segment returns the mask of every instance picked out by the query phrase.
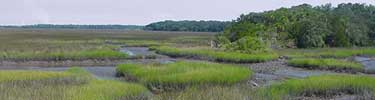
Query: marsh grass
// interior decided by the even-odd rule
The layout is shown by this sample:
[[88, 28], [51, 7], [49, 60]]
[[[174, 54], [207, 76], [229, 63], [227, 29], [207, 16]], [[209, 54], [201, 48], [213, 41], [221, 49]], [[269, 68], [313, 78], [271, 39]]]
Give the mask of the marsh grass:
[[252, 76], [252, 71], [246, 68], [243, 68], [238, 66], [222, 64], [203, 62], [175, 62], [177, 63], [163, 64], [150, 64], [146, 65], [140, 64], [123, 64], [118, 66], [117, 70], [119, 74], [125, 75], [125, 78], [143, 83], [152, 90], [158, 91], [182, 90], [188, 86], [197, 85], [213, 84], [228, 85], [234, 84], [248, 79]]
[[331, 75], [313, 76], [303, 79], [291, 79], [266, 87], [260, 89], [257, 95], [259, 99], [270, 100], [278, 100], [291, 99], [294, 97], [301, 97], [299, 96], [308, 97], [314, 96], [325, 97], [331, 97], [335, 95], [344, 94], [352, 94], [361, 95], [368, 92], [374, 97], [375, 84], [375, 78], [370, 76], [352, 75], [343, 75]]
[[288, 61], [288, 64], [292, 66], [304, 68], [313, 69], [333, 70], [336, 71], [353, 72], [362, 72], [364, 71], [364, 67], [359, 63], [348, 61], [333, 59], [324, 59], [306, 58], [301, 58], [299, 59], [292, 59]]
[[[174, 38], [189, 37], [212, 37], [216, 33], [186, 32], [157, 32], [137, 31], [115, 30], [87, 30], [49, 29], [0, 29], [0, 60], [15, 61], [27, 61], [46, 60], [50, 61], [73, 60], [113, 60], [122, 59], [126, 58], [126, 54], [124, 54], [118, 51], [120, 45], [137, 46], [153, 46], [160, 45], [181, 44], [188, 43], [184, 42], [173, 41]], [[208, 41], [201, 39], [196, 39], [196, 41]]]
[[303, 58], [307, 57], [320, 58], [345, 58], [355, 56], [375, 56], [375, 48], [322, 48], [318, 49], [291, 49], [277, 50], [278, 52], [278, 54], [286, 56], [293, 58]]
[[213, 61], [222, 62], [244, 63], [255, 63], [268, 61], [273, 60], [278, 58], [277, 54], [273, 53], [265, 53], [249, 54], [234, 52], [227, 52], [219, 50], [216, 50], [208, 48], [182, 48], [170, 47], [163, 46], [159, 47], [152, 47], [151, 50], [155, 50], [157, 53], [167, 55], [173, 57], [183, 57], [192, 58], [205, 59]]
[[191, 87], [183, 91], [179, 91], [167, 92], [159, 94], [156, 95], [152, 97], [152, 100], [253, 100], [250, 98], [252, 98], [251, 94], [255, 93], [254, 89], [245, 84], [235, 84], [237, 85], [229, 86], [207, 85], [197, 86]]
[[1, 71], [0, 92], [0, 99], [3, 100], [114, 100], [133, 99], [137, 98], [142, 99], [147, 98], [148, 93], [146, 88], [141, 85], [136, 84], [105, 80], [97, 80], [93, 78], [90, 74], [86, 72], [82, 69], [77, 68], [73, 68], [63, 72], [34, 71]]

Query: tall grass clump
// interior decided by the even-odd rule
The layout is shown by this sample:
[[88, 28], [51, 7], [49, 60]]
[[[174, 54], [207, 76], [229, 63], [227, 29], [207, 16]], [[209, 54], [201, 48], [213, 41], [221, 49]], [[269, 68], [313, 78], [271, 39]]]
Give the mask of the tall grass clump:
[[146, 65], [140, 64], [123, 64], [118, 66], [117, 71], [129, 80], [133, 80], [138, 81], [146, 85], [153, 90], [157, 89], [172, 90], [185, 88], [186, 86], [207, 84], [226, 85], [234, 84], [248, 79], [251, 77], [252, 73], [251, 69], [244, 68], [237, 66], [232, 65], [222, 64], [203, 62], [175, 62], [177, 63], [163, 64], [150, 64]]
[[143, 86], [138, 84], [128, 83], [118, 81], [108, 80], [94, 80], [89, 83], [85, 85], [72, 87], [69, 91], [67, 91], [68, 96], [65, 97], [65, 100], [141, 100], [146, 99], [149, 93], [147, 91], [149, 90]]
[[314, 96], [325, 97], [330, 97], [341, 94], [347, 94], [362, 95], [369, 92], [373, 96], [375, 88], [375, 78], [370, 76], [352, 75], [324, 75], [320, 76], [313, 76], [303, 79], [291, 79], [260, 89], [258, 93], [259, 99], [270, 100], [286, 100], [291, 99], [295, 97], [310, 97]]
[[277, 54], [273, 53], [266, 53], [250, 54], [235, 52], [228, 52], [219, 50], [215, 50], [206, 48], [183, 48], [169, 47], [163, 46], [161, 47], [155, 47], [151, 48], [151, 50], [155, 50], [157, 53], [167, 55], [173, 57], [182, 57], [193, 58], [206, 59], [214, 61], [223, 62], [243, 63], [252, 63], [263, 62], [273, 60], [278, 58]]
[[86, 50], [66, 51], [60, 50], [62, 51], [15, 51], [11, 51], [0, 53], [0, 60], [22, 61], [46, 61], [44, 60], [51, 61], [72, 60], [87, 60], [91, 59], [96, 60], [103, 60], [122, 59], [126, 58], [129, 56], [127, 54], [107, 48], [100, 48], [102, 49]]
[[182, 91], [178, 91], [166, 92], [156, 95], [152, 97], [152, 100], [252, 100], [251, 97], [253, 96], [249, 95], [255, 93], [254, 89], [250, 87], [246, 84], [237, 84], [239, 85], [227, 86], [207, 85], [197, 86], [191, 87]]
[[31, 82], [40, 82], [49, 84], [50, 82], [55, 83], [63, 84], [66, 83], [86, 83], [87, 81], [92, 79], [93, 77], [87, 73], [87, 72], [82, 69], [78, 68], [72, 68], [65, 72], [59, 72], [39, 71], [18, 71], [6, 70], [0, 71], [0, 84], [3, 83], [9, 83], [16, 84], [30, 81]]
[[301, 59], [292, 59], [288, 61], [288, 64], [292, 66], [304, 68], [313, 69], [314, 69], [333, 70], [338, 71], [359, 72], [364, 71], [364, 67], [359, 63], [346, 61], [342, 60], [332, 59], [323, 59], [307, 58], [303, 58]]
[[279, 54], [287, 56], [293, 58], [302, 58], [306, 57], [321, 58], [345, 58], [355, 56], [375, 56], [375, 48], [320, 48], [318, 49], [291, 49], [279, 50]]
[[0, 71], [0, 91], [7, 91], [5, 92], [0, 92], [0, 99], [3, 100], [112, 100], [135, 99], [141, 99], [146, 98], [148, 93], [147, 89], [141, 85], [116, 81], [98, 80], [92, 77], [89, 73], [82, 69], [78, 68], [73, 68], [63, 72], [36, 71]]

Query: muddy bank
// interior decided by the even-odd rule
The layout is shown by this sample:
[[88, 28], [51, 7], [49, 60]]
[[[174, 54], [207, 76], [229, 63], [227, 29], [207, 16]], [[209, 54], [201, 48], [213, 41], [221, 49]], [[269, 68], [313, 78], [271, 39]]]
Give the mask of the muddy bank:
[[262, 63], [246, 64], [241, 64], [242, 66], [246, 66], [248, 67], [255, 72], [254, 78], [250, 81], [252, 81], [261, 86], [268, 85], [272, 84], [272, 83], [281, 81], [286, 79], [295, 78], [303, 78], [311, 76], [327, 74], [336, 74], [338, 73], [327, 71], [313, 70], [309, 70], [300, 68], [296, 68], [288, 65], [285, 60], [280, 59], [278, 60], [267, 62]]

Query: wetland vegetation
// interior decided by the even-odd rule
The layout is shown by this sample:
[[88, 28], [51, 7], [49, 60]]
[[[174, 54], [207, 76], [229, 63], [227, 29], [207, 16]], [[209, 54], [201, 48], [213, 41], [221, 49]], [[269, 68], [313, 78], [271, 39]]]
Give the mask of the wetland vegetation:
[[[159, 100], [284, 100], [295, 99], [300, 100], [313, 99], [333, 99], [353, 97], [359, 99], [370, 100], [374, 99], [375, 81], [374, 74], [369, 73], [371, 68], [375, 69], [375, 64], [366, 64], [375, 60], [374, 33], [375, 26], [373, 20], [375, 9], [372, 5], [356, 4], [341, 4], [336, 7], [326, 5], [314, 7], [307, 4], [264, 12], [246, 14], [231, 22], [207, 21], [167, 21], [155, 23], [145, 26], [122, 26], [110, 25], [92, 29], [96, 25], [37, 25], [13, 27], [9, 26], [0, 28], [0, 100], [7, 100]], [[80, 66], [80, 63], [92, 63], [97, 64], [106, 63], [106, 66], [87, 66], [67, 68], [73, 66]], [[62, 61], [60, 67], [53, 67], [48, 64]], [[48, 65], [46, 67], [34, 66], [35, 62]], [[128, 27], [136, 30], [128, 30], [120, 27]], [[196, 32], [176, 32], [178, 31], [198, 31]], [[362, 56], [365, 60], [355, 59]], [[194, 27], [197, 23], [203, 26]]]

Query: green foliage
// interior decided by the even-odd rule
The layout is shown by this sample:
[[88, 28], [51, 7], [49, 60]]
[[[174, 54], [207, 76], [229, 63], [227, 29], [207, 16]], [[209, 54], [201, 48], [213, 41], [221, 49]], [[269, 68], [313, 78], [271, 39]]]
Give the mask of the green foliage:
[[[339, 4], [338, 7], [333, 7], [328, 5], [313, 7], [311, 5], [305, 4], [288, 8], [281, 8], [276, 10], [257, 13], [251, 13], [246, 15], [242, 15], [224, 31], [223, 36], [227, 38], [233, 42], [247, 36], [258, 37], [268, 41], [279, 41], [275, 43], [280, 43], [278, 47], [295, 47], [289, 44], [294, 44], [299, 48], [331, 47], [369, 46], [374, 44], [374, 32], [375, 26], [373, 17], [374, 15], [375, 7], [371, 5], [346, 3], [348, 4]], [[291, 40], [296, 43], [290, 43]]]
[[219, 46], [228, 50], [242, 52], [248, 53], [261, 52], [267, 51], [268, 47], [269, 47], [265, 40], [261, 36], [263, 31], [262, 31], [264, 27], [262, 25], [258, 25], [250, 23], [236, 23], [226, 29], [224, 33], [220, 34], [217, 35], [217, 39], [216, 39]]
[[246, 80], [251, 77], [252, 71], [247, 68], [242, 68], [239, 66], [230, 65], [213, 63], [203, 62], [174, 62], [176, 63], [164, 64], [150, 64], [146, 65], [140, 64], [123, 64], [118, 66], [117, 69], [118, 73], [122, 74], [128, 77], [133, 77], [137, 80], [145, 84], [151, 88], [154, 87], [160, 87], [167, 88], [173, 87], [182, 88], [188, 85], [192, 85], [215, 84], [219, 84], [223, 85], [234, 84], [241, 81]]
[[303, 58], [299, 59], [293, 59], [288, 61], [288, 64], [292, 66], [300, 67], [304, 68], [317, 69], [336, 70], [342, 71], [340, 70], [346, 71], [350, 71], [357, 72], [362, 71], [364, 70], [363, 66], [359, 63], [345, 61], [341, 60], [331, 59], [320, 59], [306, 58]]
[[226, 48], [227, 50], [241, 52], [249, 53], [253, 53], [264, 52], [268, 50], [267, 44], [266, 44], [264, 40], [261, 39], [256, 37], [255, 37], [248, 36], [244, 37], [234, 42], [229, 44]]
[[260, 53], [250, 54], [235, 52], [230, 52], [219, 50], [210, 49], [206, 48], [183, 48], [167, 47], [163, 46], [161, 47], [155, 47], [151, 48], [154, 50], [158, 53], [174, 57], [178, 57], [197, 58], [204, 59], [221, 62], [227, 62], [242, 63], [246, 63], [263, 62], [273, 60], [278, 58], [278, 55], [274, 53]]
[[148, 24], [150, 25], [146, 25], [144, 29], [146, 30], [159, 31], [185, 31], [202, 32], [220, 32], [224, 30], [224, 28], [230, 24], [230, 22], [211, 21], [174, 21], [168, 20], [166, 21], [159, 22]]
[[324, 47], [325, 46], [325, 42], [324, 40], [325, 34], [329, 33], [328, 32], [325, 28], [326, 24], [325, 26], [324, 23], [318, 23], [312, 20], [308, 19], [303, 19], [295, 24], [293, 28], [296, 35], [296, 42], [297, 47], [302, 48], [320, 47]]
[[276, 84], [274, 84], [265, 88], [260, 89], [259, 94], [260, 98], [267, 100], [276, 100], [293, 99], [293, 97], [308, 96], [329, 96], [338, 95], [341, 93], [351, 93], [360, 95], [365, 93], [366, 92], [370, 92], [372, 96], [373, 95], [375, 88], [375, 78], [374, 78], [370, 76], [352, 75], [324, 75], [320, 76], [312, 76], [305, 79], [290, 79], [280, 83]]

